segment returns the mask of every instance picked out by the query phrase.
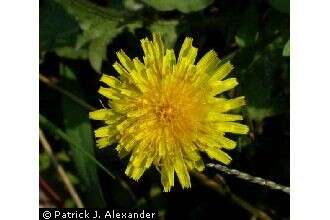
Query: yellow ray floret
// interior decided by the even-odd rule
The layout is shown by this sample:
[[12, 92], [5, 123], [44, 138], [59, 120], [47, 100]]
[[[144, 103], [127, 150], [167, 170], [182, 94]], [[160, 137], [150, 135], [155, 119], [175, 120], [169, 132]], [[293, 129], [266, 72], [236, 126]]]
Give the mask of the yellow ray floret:
[[224, 62], [219, 59], [215, 51], [211, 50], [196, 63], [197, 49], [192, 45], [193, 39], [187, 37], [184, 41], [177, 59], [172, 49], [166, 49], [159, 34], [153, 34], [153, 39], [142, 39], [141, 43], [144, 54], [142, 61], [137, 58], [131, 59], [121, 50], [116, 53], [119, 61], [112, 66], [119, 74], [118, 78], [105, 74], [99, 79], [107, 86], [99, 88], [99, 93], [109, 99], [109, 109], [102, 109], [90, 113], [91, 119], [104, 121], [105, 125], [94, 132], [97, 139], [97, 146], [101, 148], [117, 143], [116, 149], [120, 157], [131, 156], [125, 174], [137, 181], [152, 164], [159, 170], [164, 191], [169, 191], [174, 185], [175, 173], [183, 189], [191, 187], [189, 171], [193, 170], [202, 171], [205, 167], [199, 152], [205, 152], [209, 157], [225, 164], [230, 163], [231, 157], [224, 151], [235, 148], [236, 142], [226, 137], [225, 133], [246, 134], [249, 130], [247, 126], [236, 122], [243, 120], [242, 116], [227, 112], [245, 105], [244, 96], [231, 99], [222, 98], [221, 94], [236, 87], [238, 83], [236, 78], [225, 78], [232, 71], [233, 67], [229, 62]]

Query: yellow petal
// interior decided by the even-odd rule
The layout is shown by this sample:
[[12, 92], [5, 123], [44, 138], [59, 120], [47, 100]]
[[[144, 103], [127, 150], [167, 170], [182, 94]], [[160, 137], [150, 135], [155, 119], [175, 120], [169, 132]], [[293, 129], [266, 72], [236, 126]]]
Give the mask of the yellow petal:
[[218, 161], [223, 163], [227, 165], [228, 164], [230, 163], [232, 159], [231, 158], [229, 155], [222, 151], [217, 149], [212, 148], [209, 148], [205, 149], [205, 150], [209, 157], [217, 160]]
[[249, 130], [248, 126], [234, 122], [220, 122], [219, 124], [218, 122], [217, 128], [219, 131], [226, 132], [234, 133], [239, 134], [247, 134]]
[[120, 100], [120, 93], [117, 91], [111, 88], [108, 88], [100, 87], [98, 91], [100, 94], [110, 99], [115, 100]]
[[122, 83], [116, 78], [115, 77], [104, 74], [103, 74], [101, 78], [100, 77], [100, 81], [105, 83], [109, 86], [117, 89], [121, 87], [122, 85]]
[[168, 176], [164, 167], [162, 167], [160, 172], [161, 174], [161, 182], [163, 186], [164, 190], [164, 192], [169, 192], [171, 187], [174, 186], [170, 184], [170, 181]]
[[89, 118], [93, 119], [94, 120], [107, 120], [112, 116], [116, 115], [115, 114], [112, 110], [108, 109], [99, 109], [101, 110], [92, 111], [94, 112], [89, 112]]
[[232, 89], [238, 85], [236, 78], [230, 78], [223, 81], [214, 82], [211, 86], [212, 90], [212, 96], [219, 94], [220, 94], [231, 89]]
[[226, 100], [228, 101], [223, 102], [221, 108], [224, 110], [222, 111], [227, 111], [238, 108], [246, 104], [245, 99], [245, 97], [243, 96], [238, 97], [233, 99]]
[[116, 53], [116, 54], [121, 63], [127, 71], [130, 71], [134, 69], [134, 65], [132, 61], [126, 54], [123, 50], [121, 50]]
[[113, 65], [114, 69], [122, 76], [128, 79], [129, 79], [129, 74], [125, 68], [124, 70], [124, 67], [117, 62], [116, 61]]
[[175, 171], [177, 174], [179, 181], [181, 184], [183, 188], [189, 188], [191, 187], [190, 178], [188, 171], [182, 159], [177, 156], [174, 161], [174, 167]]
[[161, 62], [163, 58], [165, 51], [162, 39], [160, 34], [158, 33], [153, 33], [153, 39], [154, 47], [156, 52], [156, 56], [159, 60]]
[[192, 45], [193, 39], [188, 37], [186, 37], [179, 53], [178, 62], [180, 62], [184, 60], [182, 59], [186, 59], [187, 65], [191, 65], [194, 64], [195, 59], [197, 55], [197, 48], [193, 47]]
[[100, 138], [96, 140], [96, 144], [98, 148], [103, 148], [108, 146], [114, 143], [116, 140], [115, 136], [111, 136], [113, 137], [108, 137]]
[[222, 65], [215, 71], [213, 76], [209, 80], [211, 84], [212, 82], [221, 80], [227, 76], [231, 71], [234, 68], [230, 62], [227, 62]]
[[219, 138], [219, 140], [221, 147], [228, 149], [234, 149], [236, 146], [238, 144], [234, 141], [223, 136]]
[[117, 132], [117, 130], [112, 126], [104, 126], [106, 127], [101, 127], [96, 130], [95, 131], [95, 137], [109, 137], [114, 136]]
[[209, 75], [210, 75], [219, 67], [220, 61], [215, 51], [213, 50], [211, 50], [205, 54], [197, 64], [196, 66], [199, 73], [203, 73]]
[[163, 67], [162, 71], [163, 75], [167, 75], [171, 73], [176, 62], [176, 58], [173, 50], [172, 49], [170, 50], [167, 49], [163, 60]]
[[210, 121], [236, 121], [243, 120], [243, 117], [240, 115], [231, 114], [227, 114], [215, 112], [210, 112], [208, 115], [209, 122]]

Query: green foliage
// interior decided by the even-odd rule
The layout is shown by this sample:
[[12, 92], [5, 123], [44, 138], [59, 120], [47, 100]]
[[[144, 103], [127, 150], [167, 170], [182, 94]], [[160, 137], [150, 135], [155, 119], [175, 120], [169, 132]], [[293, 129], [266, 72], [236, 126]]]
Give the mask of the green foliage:
[[268, 0], [270, 5], [274, 8], [283, 13], [289, 13], [290, 9], [290, 0]]
[[[123, 27], [119, 27], [118, 25], [121, 19], [120, 14], [114, 10], [105, 10], [87, 1], [58, 0], [56, 1], [65, 7], [69, 13], [73, 15], [79, 23], [80, 27], [84, 32], [80, 35], [79, 34], [76, 44], [76, 49], [81, 50], [85, 45], [88, 49], [88, 57], [90, 62], [92, 66], [97, 72], [101, 72], [102, 61], [106, 59], [106, 53], [107, 45], [122, 31]], [[85, 57], [82, 50], [78, 56]], [[74, 57], [78, 50], [70, 52], [76, 52], [70, 55]]]
[[[76, 103], [66, 97], [62, 96], [62, 109], [64, 121], [65, 131], [68, 136], [75, 144], [83, 147], [88, 152], [93, 155], [95, 148], [93, 134], [92, 130], [88, 116], [88, 112]], [[93, 207], [104, 207], [105, 205], [103, 200], [102, 193], [98, 179], [98, 176], [96, 170], [96, 165], [90, 161], [88, 157], [82, 153], [78, 148], [72, 147], [73, 155], [73, 159], [75, 163], [79, 176], [86, 191], [86, 194], [88, 198], [89, 205]], [[62, 65], [60, 68], [60, 73], [63, 78], [62, 83], [62, 87], [70, 89], [71, 92], [76, 95], [82, 97], [82, 93], [81, 89], [77, 83], [76, 77], [72, 71], [67, 67]]]
[[[96, 108], [102, 108], [97, 93], [99, 73], [104, 72], [115, 74], [112, 65], [116, 59], [113, 53], [122, 48], [130, 57], [141, 56], [140, 39], [151, 35], [150, 31], [162, 33], [166, 45], [178, 52], [179, 46], [187, 35], [194, 38], [193, 44], [198, 48], [198, 58], [210, 49], [217, 51], [223, 60], [231, 60], [234, 66], [233, 77], [237, 77], [239, 84], [238, 89], [227, 94], [232, 96], [245, 95], [247, 100], [247, 106], [243, 108], [244, 122], [250, 126], [250, 134], [239, 138], [237, 148], [232, 152], [233, 160], [231, 167], [277, 181], [284, 184], [289, 184], [289, 129], [290, 63], [289, 0], [218, 1], [210, 0], [115, 0], [111, 1], [71, 0], [40, 0], [40, 72], [51, 79], [55, 79], [56, 85], [65, 91], [60, 93], [40, 83], [40, 125], [49, 139], [57, 159], [67, 171], [70, 181], [74, 184], [87, 207], [103, 207], [107, 204], [115, 208], [153, 208], [157, 210], [161, 219], [212, 219], [212, 215], [217, 215], [220, 207], [224, 219], [248, 219], [252, 216], [201, 185], [192, 177], [192, 189], [183, 191], [178, 187], [168, 194], [161, 191], [157, 170], [149, 169], [138, 183], [129, 180], [124, 173], [127, 161], [119, 160], [113, 146], [100, 150], [95, 148], [92, 126], [88, 116], [86, 105], [81, 105], [69, 95], [73, 95]], [[232, 191], [251, 201], [256, 207], [274, 215], [274, 219], [284, 219], [288, 217], [288, 198], [239, 181], [224, 177]], [[42, 152], [39, 157], [40, 175], [61, 192], [66, 190], [57, 187], [62, 183], [56, 180], [56, 175], [48, 176], [54, 170], [48, 155]], [[65, 193], [61, 194], [66, 207], [75, 207], [73, 200]], [[213, 178], [213, 173], [206, 168], [205, 174]]]
[[163, 11], [167, 11], [178, 10], [182, 12], [187, 13], [201, 10], [205, 8], [211, 4], [215, 0], [192, 0], [188, 1], [172, 0], [142, 0], [143, 2], [152, 7], [158, 10]]
[[41, 172], [47, 170], [50, 166], [51, 161], [49, 155], [45, 152], [41, 153], [39, 155], [39, 172]]
[[288, 40], [285, 45], [283, 49], [282, 55], [285, 56], [290, 56], [290, 40]]
[[63, 150], [61, 151], [60, 152], [56, 154], [56, 158], [60, 161], [65, 162], [70, 162], [70, 158], [67, 153]]
[[73, 17], [68, 14], [61, 6], [51, 0], [46, 0], [40, 3], [40, 26], [39, 30], [40, 46], [39, 44], [40, 50], [40, 55], [42, 55], [47, 51], [53, 50], [60, 47], [71, 46], [75, 43], [77, 34], [79, 32], [79, 28], [78, 24]]
[[76, 208], [74, 201], [71, 199], [66, 199], [64, 205], [65, 208]]
[[61, 48], [56, 48], [55, 51], [58, 56], [71, 59], [79, 59], [83, 60], [88, 59], [88, 50], [84, 48], [66, 47], [59, 47]]
[[242, 17], [242, 22], [239, 27], [237, 33], [235, 37], [236, 43], [239, 47], [245, 47], [250, 46], [254, 43], [256, 42], [257, 34], [259, 29], [258, 24], [258, 15], [256, 9], [257, 8], [253, 5], [247, 9]]
[[177, 33], [176, 29], [179, 22], [176, 20], [167, 20], [169, 21], [164, 20], [160, 20], [153, 23], [152, 24], [149, 28], [151, 32], [157, 32], [162, 34], [164, 41], [165, 45], [169, 48], [174, 48], [174, 46], [177, 40]]

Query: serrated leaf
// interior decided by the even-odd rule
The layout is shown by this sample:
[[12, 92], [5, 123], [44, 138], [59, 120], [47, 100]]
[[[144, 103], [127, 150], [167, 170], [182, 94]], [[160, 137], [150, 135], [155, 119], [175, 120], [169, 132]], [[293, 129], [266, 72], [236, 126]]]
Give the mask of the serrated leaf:
[[118, 22], [113, 21], [101, 20], [96, 20], [93, 22], [93, 26], [89, 28], [84, 30], [83, 34], [78, 37], [77, 42], [77, 48], [80, 48], [87, 44], [87, 43], [96, 39], [102, 38], [111, 40], [116, 34], [117, 33], [113, 33], [117, 28]]
[[71, 1], [73, 0], [56, 0], [60, 3], [76, 18], [83, 32], [77, 39], [76, 48], [80, 49], [85, 46], [89, 47], [88, 48], [88, 58], [92, 66], [97, 72], [101, 72], [102, 61], [106, 59], [106, 53], [107, 47], [118, 34], [122, 32], [123, 27], [118, 27], [119, 22], [123, 19], [121, 12], [111, 9], [105, 9], [85, 0]]
[[290, 56], [290, 40], [288, 40], [285, 45], [283, 49], [282, 55], [286, 57]]
[[163, 38], [165, 45], [169, 48], [174, 48], [174, 46], [177, 40], [177, 33], [176, 28], [179, 23], [177, 20], [160, 20], [151, 24], [151, 25], [149, 28], [151, 32], [157, 32], [161, 34]]
[[[93, 134], [88, 116], [88, 112], [79, 105], [63, 95], [62, 100], [62, 112], [64, 120], [65, 130], [66, 133], [72, 142], [79, 146], [83, 147], [85, 151], [89, 152], [90, 154], [94, 155], [94, 148], [95, 150]], [[74, 162], [81, 181], [84, 188], [85, 194], [87, 196], [86, 201], [89, 207], [103, 207], [105, 206], [95, 164], [84, 154], [77, 148], [73, 147], [72, 149]], [[67, 67], [61, 64], [60, 69], [60, 74], [62, 78], [62, 87], [68, 89], [72, 93], [79, 97], [83, 97], [82, 92], [76, 80], [74, 73]]]
[[92, 66], [97, 72], [101, 72], [102, 62], [102, 61], [106, 59], [106, 56], [107, 46], [112, 40], [118, 34], [122, 31], [122, 28], [115, 28], [112, 30], [108, 29], [104, 29], [101, 31], [104, 31], [102, 36], [95, 39], [91, 41], [89, 45], [88, 54], [89, 60]]
[[171, 11], [176, 9], [182, 12], [186, 13], [198, 11], [203, 9], [207, 7], [212, 4], [215, 0], [191, 0], [187, 1], [175, 0], [142, 0], [143, 2], [152, 7], [160, 11]]
[[124, 20], [123, 19], [123, 15], [122, 12], [111, 8], [104, 8], [97, 5], [89, 1], [83, 0], [54, 0], [57, 2], [62, 5], [65, 9], [77, 19], [82, 27], [82, 29], [89, 29], [91, 25], [92, 26], [96, 19], [97, 20], [120, 21]]

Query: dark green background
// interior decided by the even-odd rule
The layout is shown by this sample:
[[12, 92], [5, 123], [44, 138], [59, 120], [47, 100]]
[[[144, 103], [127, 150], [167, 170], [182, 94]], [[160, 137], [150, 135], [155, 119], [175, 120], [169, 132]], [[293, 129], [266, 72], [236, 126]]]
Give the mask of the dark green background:
[[[232, 76], [237, 77], [240, 84], [236, 90], [229, 93], [229, 96], [246, 95], [248, 105], [241, 110], [251, 131], [248, 136], [234, 137], [239, 143], [238, 147], [230, 153], [234, 159], [230, 167], [258, 176], [272, 180], [284, 185], [289, 185], [289, 78], [290, 61], [289, 40], [289, 0], [218, 0], [193, 0], [189, 1], [171, 0], [115, 0], [111, 1], [101, 0], [94, 1], [80, 0], [42, 0], [40, 6], [40, 73], [53, 81], [57, 86], [78, 97], [96, 108], [103, 108], [98, 100], [104, 100], [96, 93], [99, 86], [98, 80], [102, 71], [116, 76], [112, 65], [116, 59], [115, 52], [120, 49], [124, 49], [130, 57], [142, 56], [139, 40], [150, 35], [152, 31], [162, 33], [167, 46], [173, 47], [177, 53], [184, 38], [188, 36], [194, 37], [194, 46], [199, 48], [199, 58], [210, 49], [214, 49], [223, 58], [231, 60], [235, 67]], [[96, 149], [92, 129], [100, 125], [88, 119], [88, 109], [40, 81], [40, 125], [62, 165], [69, 174], [86, 207], [110, 207], [114, 208], [135, 207], [151, 207], [160, 210], [160, 219], [252, 219], [251, 214], [232, 202], [228, 196], [221, 196], [202, 184], [192, 176], [192, 189], [182, 190], [178, 182], [170, 193], [163, 193], [158, 172], [153, 168], [147, 171], [138, 183], [126, 177], [124, 173], [127, 160], [119, 160], [113, 146], [100, 150]], [[273, 219], [289, 219], [289, 195], [275, 191], [220, 173], [232, 191], [257, 208], [263, 211]], [[51, 164], [49, 156], [40, 147], [40, 177], [49, 184], [61, 199], [55, 205], [63, 207], [74, 207], [74, 203], [66, 191]], [[115, 180], [86, 156], [86, 152], [93, 156], [118, 178]], [[208, 168], [204, 172], [211, 180], [217, 172]], [[123, 186], [122, 181], [126, 182], [128, 186]], [[212, 160], [205, 158], [206, 163]]]

